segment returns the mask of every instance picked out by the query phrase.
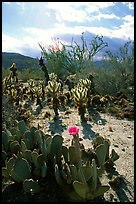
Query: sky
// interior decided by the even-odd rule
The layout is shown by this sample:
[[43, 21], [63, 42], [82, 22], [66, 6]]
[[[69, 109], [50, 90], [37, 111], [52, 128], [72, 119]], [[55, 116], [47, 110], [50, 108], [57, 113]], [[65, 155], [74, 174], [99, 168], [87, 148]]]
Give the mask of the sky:
[[123, 45], [126, 41], [130, 40], [134, 40], [134, 2], [2, 2], [2, 52], [13, 52], [36, 58], [41, 56], [41, 50], [39, 46], [39, 43], [46, 47], [53, 44], [54, 40], [52, 39], [59, 39], [62, 43], [67, 44], [71, 43], [72, 37], [77, 42], [81, 41], [80, 40], [81, 35], [84, 31], [86, 42], [90, 42], [93, 36], [98, 35], [103, 35], [105, 40], [108, 44], [112, 51], [116, 51], [118, 47]]

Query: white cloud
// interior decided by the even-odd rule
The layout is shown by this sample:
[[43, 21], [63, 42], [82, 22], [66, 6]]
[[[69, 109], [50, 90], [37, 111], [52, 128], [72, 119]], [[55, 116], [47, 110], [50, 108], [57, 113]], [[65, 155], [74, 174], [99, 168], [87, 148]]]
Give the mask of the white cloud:
[[[36, 50], [41, 51], [39, 46], [38, 43], [40, 43], [45, 46], [49, 46], [53, 43], [53, 39], [57, 36], [57, 37], [65, 35], [73, 35], [71, 36], [77, 35], [81, 35], [83, 31], [84, 32], [88, 32], [92, 33], [96, 35], [102, 35], [106, 37], [113, 38], [118, 38], [122, 39], [127, 40], [129, 39], [134, 40], [134, 17], [130, 15], [126, 15], [121, 19], [125, 21], [123, 23], [120, 27], [115, 26], [114, 29], [110, 29], [102, 27], [97, 27], [93, 26], [93, 27], [85, 26], [81, 26], [69, 27], [64, 25], [66, 24], [62, 23], [56, 24], [57, 25], [53, 28], [48, 30], [35, 28], [25, 28], [23, 29], [26, 33], [24, 37], [20, 40], [16, 38], [3, 34], [2, 37], [2, 51], [5, 52], [18, 52], [24, 54], [25, 50]], [[66, 43], [68, 42], [64, 42], [62, 43]]]
[[120, 27], [120, 32], [122, 35], [122, 37], [129, 36], [127, 37], [134, 40], [134, 16], [128, 15], [122, 18], [124, 21], [124, 22]]
[[[43, 45], [47, 45], [47, 46], [52, 44], [52, 40], [53, 38], [65, 35], [73, 35], [71, 36], [77, 35], [81, 35], [83, 31], [84, 32], [88, 32], [92, 33], [96, 35], [102, 35], [111, 38], [118, 38], [126, 40], [130, 39], [133, 40], [134, 38], [134, 17], [132, 16], [126, 16], [123, 18], [124, 22], [121, 26], [117, 27], [117, 26], [113, 28], [115, 29], [110, 29], [102, 27], [97, 27], [81, 26], [69, 27], [64, 24], [56, 24], [56, 27], [53, 28], [49, 30], [45, 30], [36, 28], [28, 28], [24, 30], [29, 33], [36, 42], [39, 42], [43, 44]], [[68, 42], [64, 42], [62, 43], [66, 43]], [[30, 43], [30, 40], [29, 41]]]
[[134, 21], [134, 17], [131, 15], [127, 15], [123, 17], [124, 18], [121, 18], [127, 22], [133, 22]]
[[[34, 57], [33, 56], [33, 54], [31, 55], [30, 50], [35, 52], [35, 50], [38, 50], [40, 53], [40, 49], [39, 46], [37, 42], [34, 41], [32, 37], [25, 37], [21, 39], [16, 39], [18, 38], [13, 37], [3, 34], [2, 35], [2, 52], [13, 52], [22, 54], [30, 56]], [[29, 54], [28, 52], [29, 49]]]
[[92, 16], [91, 20], [92, 18], [92, 20], [96, 20], [100, 21], [102, 19], [120, 19], [120, 17], [119, 17], [114, 14], [103, 14], [101, 13], [96, 16]]
[[5, 52], [5, 51], [8, 52], [21, 52], [21, 48], [20, 41], [17, 39], [13, 37], [7, 36], [9, 35], [2, 34], [2, 51]]
[[[53, 10], [54, 10], [56, 16], [56, 20], [61, 23], [64, 21], [75, 22], [80, 22], [89, 21], [93, 18], [89, 16], [92, 13], [97, 12], [101, 9], [106, 8], [110, 6], [112, 6], [116, 3], [110, 2], [77, 2], [48, 2], [47, 8]], [[104, 14], [102, 17], [104, 18]], [[115, 18], [115, 14], [113, 17]], [[109, 19], [109, 16], [108, 17]]]
[[[75, 22], [73, 21], [82, 22], [86, 22], [90, 20], [94, 20], [109, 19], [121, 19], [113, 13], [110, 14], [106, 13], [105, 14], [101, 13], [102, 9], [110, 6], [114, 6], [116, 4], [113, 2], [57, 2], [44, 2], [43, 6], [48, 9], [46, 13], [50, 17], [50, 9], [54, 10], [54, 14], [58, 21], [52, 29], [42, 29], [31, 27], [24, 28], [25, 36], [21, 40], [18, 38], [12, 37], [8, 35], [2, 34], [2, 52], [18, 52], [26, 55], [27, 50], [36, 50], [41, 51], [38, 43], [40, 43], [47, 46], [52, 44], [52, 38], [63, 35], [72, 35], [70, 36], [78, 35], [80, 36], [82, 32], [87, 32], [87, 31], [96, 35], [101, 34], [104, 36], [111, 38], [120, 38], [126, 40], [130, 38], [132, 41], [134, 38], [134, 16], [127, 15], [122, 18], [123, 24], [119, 26], [115, 25], [114, 24], [113, 29], [106, 28], [101, 26], [102, 27], [90, 26], [75, 26], [73, 27], [65, 25], [65, 21]], [[20, 6], [21, 6], [22, 10], [26, 8], [27, 3], [21, 2], [13, 2]], [[132, 7], [131, 2], [128, 2], [127, 6]], [[2, 2], [9, 4], [12, 2]], [[93, 13], [97, 11], [99, 13]], [[67, 43], [66, 41], [62, 43]]]
[[98, 11], [103, 9], [106, 8], [110, 7], [115, 5], [115, 2], [85, 2], [86, 4], [86, 9], [85, 10], [89, 13], [91, 13], [98, 12]]
[[51, 2], [50, 4], [49, 2], [47, 8], [51, 9], [55, 11], [56, 18], [58, 21], [59, 22], [67, 21], [76, 22], [74, 21], [79, 22], [83, 22], [83, 21], [88, 19], [87, 15], [85, 11], [79, 9], [78, 11], [74, 6], [75, 4], [72, 2], [64, 3], [66, 2], [60, 3], [62, 2]]

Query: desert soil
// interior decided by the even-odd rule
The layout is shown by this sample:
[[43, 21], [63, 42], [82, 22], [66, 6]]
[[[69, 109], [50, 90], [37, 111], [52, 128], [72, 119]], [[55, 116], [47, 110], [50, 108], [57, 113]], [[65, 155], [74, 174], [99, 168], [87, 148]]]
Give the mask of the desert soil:
[[[53, 119], [54, 114], [52, 110], [46, 107], [42, 109], [41, 113], [35, 118], [31, 120], [31, 126], [39, 127], [42, 131], [53, 134], [58, 133], [62, 135], [64, 139], [64, 144], [68, 146], [71, 144], [72, 138], [68, 133], [68, 127], [75, 125], [79, 128], [79, 136], [81, 139], [80, 143], [84, 145], [85, 149], [92, 147], [92, 142], [96, 135], [99, 135], [109, 139], [111, 143], [110, 148], [110, 152], [113, 148], [119, 156], [119, 159], [115, 163], [115, 173], [111, 176], [110, 180], [112, 180], [118, 176], [123, 179], [119, 182], [116, 189], [112, 187], [104, 194], [105, 202], [134, 202], [134, 121], [132, 120], [130, 121], [126, 119], [118, 119], [115, 117], [105, 113], [100, 113], [98, 112], [92, 116], [92, 119], [81, 123], [80, 117], [76, 109], [72, 107], [67, 110], [67, 114], [64, 110], [59, 111], [59, 117], [55, 122]], [[102, 178], [101, 182], [108, 185], [109, 180], [108, 174]], [[50, 112], [51, 116], [50, 118], [46, 118], [45, 115], [46, 111]]]

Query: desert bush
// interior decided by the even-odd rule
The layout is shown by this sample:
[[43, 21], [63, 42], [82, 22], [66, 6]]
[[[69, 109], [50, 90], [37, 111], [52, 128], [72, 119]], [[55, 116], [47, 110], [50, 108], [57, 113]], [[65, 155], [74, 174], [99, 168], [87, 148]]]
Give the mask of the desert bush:
[[44, 45], [43, 47], [40, 43], [39, 45], [42, 51], [42, 55], [43, 57], [46, 61], [49, 71], [49, 73], [53, 72], [57, 74], [59, 78], [63, 78], [71, 74], [75, 74], [75, 73], [80, 71], [84, 66], [84, 63], [86, 63], [86, 59], [90, 60], [88, 61], [92, 61], [92, 60], [96, 53], [97, 53], [105, 47], [107, 46], [107, 42], [106, 44], [103, 40], [103, 36], [100, 36], [96, 35], [89, 44], [88, 46], [84, 37], [84, 33], [82, 33], [81, 38], [81, 45], [72, 39], [72, 41], [70, 45], [67, 45], [62, 43], [58, 40], [57, 39], [53, 46], [52, 45], [46, 48]]
[[30, 79], [44, 79], [44, 75], [42, 71], [42, 70], [39, 69], [35, 70], [31, 70], [27, 68], [28, 69], [24, 69], [24, 70], [18, 72], [18, 78], [21, 80], [25, 81], [25, 82]]
[[117, 93], [119, 91], [121, 91], [128, 95], [128, 97], [132, 99], [133, 98], [134, 86], [134, 42], [130, 41], [127, 41], [124, 45], [124, 46], [119, 48], [118, 52], [114, 53], [113, 53], [109, 50], [106, 51], [106, 56], [105, 54], [106, 59], [104, 62], [105, 67], [108, 67], [109, 75], [113, 75], [115, 82], [114, 81], [113, 86], [115, 85], [117, 89]]

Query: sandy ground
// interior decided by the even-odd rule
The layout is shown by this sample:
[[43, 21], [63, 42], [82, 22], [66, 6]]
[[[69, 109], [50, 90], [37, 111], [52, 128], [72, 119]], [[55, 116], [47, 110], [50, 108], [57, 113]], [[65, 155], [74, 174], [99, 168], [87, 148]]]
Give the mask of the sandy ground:
[[[109, 139], [111, 143], [110, 148], [110, 152], [113, 148], [117, 152], [120, 157], [116, 162], [115, 160], [116, 175], [123, 177], [123, 182], [119, 184], [120, 188], [117, 190], [113, 190], [111, 187], [110, 190], [104, 194], [104, 197], [107, 202], [134, 202], [134, 121], [130, 121], [126, 119], [118, 119], [108, 114], [103, 113], [99, 113], [93, 116], [93, 121], [81, 122], [80, 118], [76, 109], [71, 108], [68, 114], [65, 114], [65, 111], [60, 111], [60, 116], [58, 120], [54, 122], [52, 115], [54, 114], [51, 109], [44, 108], [38, 116], [36, 120], [35, 119], [31, 121], [31, 125], [38, 127], [37, 126], [39, 122], [40, 129], [45, 132], [49, 132], [52, 134], [59, 133], [63, 136], [64, 140], [64, 144], [68, 146], [71, 144], [72, 137], [68, 133], [68, 127], [75, 125], [79, 128], [79, 137], [82, 138], [81, 142], [86, 149], [91, 147], [93, 138], [98, 134], [104, 137]], [[51, 114], [51, 118], [45, 118], [44, 116], [47, 109]], [[106, 174], [105, 177], [102, 181], [104, 183], [109, 181]], [[112, 179], [117, 176], [113, 175]]]

